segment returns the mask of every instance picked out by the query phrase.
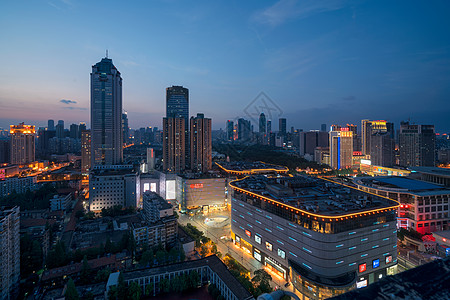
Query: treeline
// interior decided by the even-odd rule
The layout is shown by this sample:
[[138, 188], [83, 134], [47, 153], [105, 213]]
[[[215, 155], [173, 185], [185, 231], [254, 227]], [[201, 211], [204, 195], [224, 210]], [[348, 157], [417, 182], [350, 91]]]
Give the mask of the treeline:
[[6, 206], [10, 207], [15, 206], [20, 206], [21, 211], [25, 210], [44, 209], [49, 208], [50, 204], [50, 199], [57, 193], [56, 188], [51, 184], [47, 183], [43, 185], [37, 190], [33, 191], [28, 190], [28, 191], [24, 193], [17, 193], [14, 191], [9, 195], [0, 198], [0, 206]]
[[46, 260], [48, 269], [59, 267], [66, 265], [71, 262], [78, 262], [82, 261], [85, 256], [88, 259], [93, 259], [110, 253], [113, 254], [118, 253], [126, 249], [133, 254], [136, 248], [136, 244], [133, 235], [128, 232], [123, 235], [121, 240], [117, 243], [112, 242], [108, 239], [104, 245], [102, 243], [100, 246], [91, 248], [84, 250], [78, 249], [74, 251], [65, 251], [66, 247], [62, 241], [58, 241], [54, 248], [49, 252]]
[[246, 161], [259, 161], [288, 167], [291, 171], [295, 171], [297, 167], [304, 169], [308, 167], [316, 169], [323, 169], [323, 167], [317, 163], [308, 161], [306, 159], [279, 151], [272, 147], [264, 145], [253, 145], [247, 146], [236, 144], [222, 144], [216, 143], [212, 145], [215, 152], [216, 151], [227, 156], [229, 156], [231, 161], [237, 161], [241, 160]]

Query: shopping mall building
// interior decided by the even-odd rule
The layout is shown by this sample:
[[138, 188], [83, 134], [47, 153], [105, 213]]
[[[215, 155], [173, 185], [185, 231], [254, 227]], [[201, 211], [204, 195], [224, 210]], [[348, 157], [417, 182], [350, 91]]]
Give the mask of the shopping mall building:
[[307, 299], [323, 299], [340, 294], [352, 289], [366, 286], [396, 272], [397, 263], [396, 212], [399, 203], [390, 199], [361, 191], [323, 179], [308, 177], [269, 177], [259, 175], [230, 182], [232, 194], [231, 211], [232, 220], [231, 225], [233, 242], [244, 251], [262, 263], [271, 275], [281, 277], [290, 282]]

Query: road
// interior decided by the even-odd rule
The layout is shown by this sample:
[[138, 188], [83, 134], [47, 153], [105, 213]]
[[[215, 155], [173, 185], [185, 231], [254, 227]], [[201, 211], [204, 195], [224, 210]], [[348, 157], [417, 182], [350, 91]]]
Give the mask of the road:
[[[224, 255], [228, 253], [252, 273], [252, 277], [254, 270], [263, 269], [264, 265], [235, 245], [233, 243], [230, 239], [231, 231], [230, 219], [231, 221], [230, 211], [222, 211], [208, 214], [208, 216], [198, 216], [190, 217], [185, 214], [179, 214], [178, 222], [183, 225], [190, 223], [195, 226], [200, 230], [203, 231], [206, 236], [216, 243], [218, 250]], [[207, 226], [204, 222], [206, 217], [213, 218], [211, 217], [224, 216], [228, 218], [223, 227], [217, 228]], [[295, 292], [293, 286], [285, 288], [286, 281], [281, 277], [271, 274], [272, 278], [271, 286], [274, 288], [277, 287], [288, 291]], [[222, 236], [226, 236], [228, 239], [221, 239]], [[297, 291], [296, 295], [300, 295]]]

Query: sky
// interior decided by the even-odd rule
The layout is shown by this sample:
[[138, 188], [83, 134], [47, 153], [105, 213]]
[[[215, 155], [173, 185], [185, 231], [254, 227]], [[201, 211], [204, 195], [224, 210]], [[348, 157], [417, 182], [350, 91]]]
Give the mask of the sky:
[[161, 126], [165, 110], [165, 87], [180, 84], [190, 89], [190, 116], [201, 112], [212, 119], [214, 129], [224, 128], [226, 120], [243, 117], [254, 121], [261, 111], [273, 121], [272, 129], [278, 130], [278, 117], [287, 118], [287, 126], [306, 130], [319, 129], [321, 124], [361, 124], [361, 119], [393, 121], [397, 129], [402, 119], [419, 124], [435, 124], [437, 132], [450, 132], [450, 1], [387, 1], [383, 0], [363, 1], [320, 0], [240, 1], [178, 1], [174, 0], [134, 1], [17, 0], [0, 2], [0, 128], [22, 121], [39, 126], [46, 126], [48, 119], [65, 120], [66, 128], [72, 123], [85, 122], [89, 125], [90, 75], [92, 66], [106, 56], [106, 50], [123, 77], [123, 107], [128, 113], [130, 127]]

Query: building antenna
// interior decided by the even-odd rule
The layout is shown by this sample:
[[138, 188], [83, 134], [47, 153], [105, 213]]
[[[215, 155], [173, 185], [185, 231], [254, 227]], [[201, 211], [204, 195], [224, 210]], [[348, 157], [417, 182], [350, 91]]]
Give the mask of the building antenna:
[[108, 49], [106, 49], [106, 58], [108, 58]]

